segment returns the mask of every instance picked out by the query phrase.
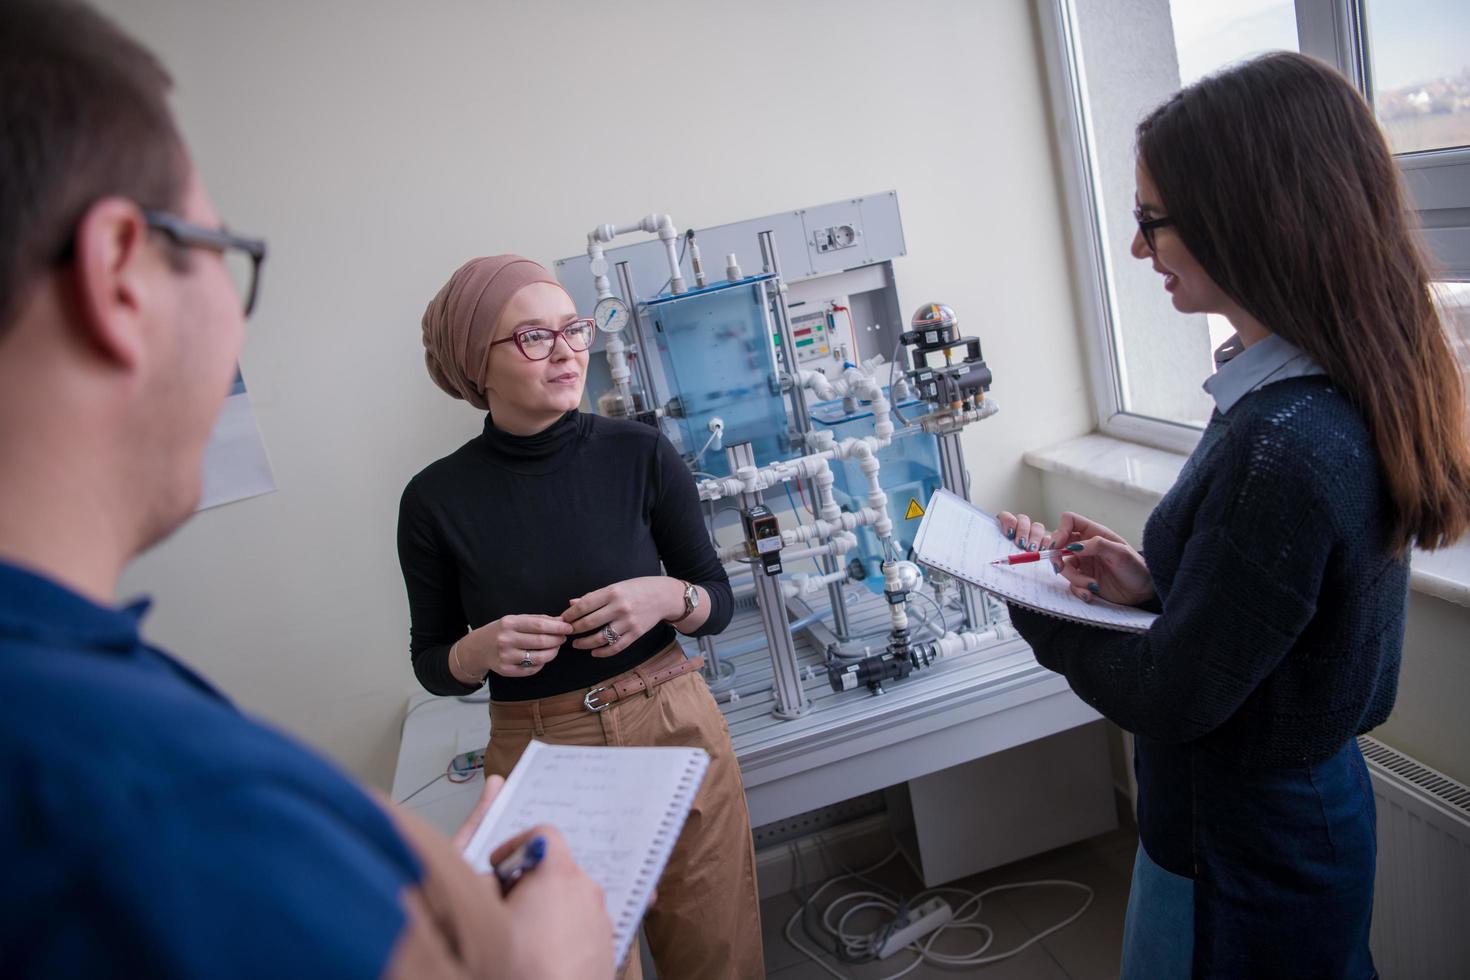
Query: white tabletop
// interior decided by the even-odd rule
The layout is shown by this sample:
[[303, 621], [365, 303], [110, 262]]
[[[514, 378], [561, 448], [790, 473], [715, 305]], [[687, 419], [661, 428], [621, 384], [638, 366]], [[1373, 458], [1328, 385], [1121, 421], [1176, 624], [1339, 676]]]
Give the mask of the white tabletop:
[[393, 800], [411, 810], [448, 836], [456, 830], [472, 808], [482, 789], [483, 777], [478, 773], [469, 781], [457, 784], [442, 777], [451, 759], [460, 753], [484, 749], [488, 741], [489, 725], [487, 694], [483, 691], [478, 700], [467, 701], [454, 697], [441, 697], [425, 693], [410, 698], [404, 720], [400, 748], [391, 794]]

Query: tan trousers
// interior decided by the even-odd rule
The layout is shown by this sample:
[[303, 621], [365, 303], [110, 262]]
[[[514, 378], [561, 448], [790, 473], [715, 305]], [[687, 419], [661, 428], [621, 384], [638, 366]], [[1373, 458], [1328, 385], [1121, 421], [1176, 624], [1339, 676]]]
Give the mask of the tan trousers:
[[[491, 702], [491, 735], [485, 759], [485, 774], [508, 775], [531, 738], [554, 744], [625, 746], [687, 746], [704, 748], [711, 756], [709, 769], [658, 887], [656, 899], [645, 918], [644, 927], [660, 980], [758, 980], [765, 976], [752, 836], [742, 782], [725, 722], [701, 675], [696, 672], [678, 677], [650, 690], [619, 701], [600, 713], [584, 711], [550, 717], [507, 719]], [[642, 976], [636, 941], [619, 976], [625, 980], [637, 980]]]

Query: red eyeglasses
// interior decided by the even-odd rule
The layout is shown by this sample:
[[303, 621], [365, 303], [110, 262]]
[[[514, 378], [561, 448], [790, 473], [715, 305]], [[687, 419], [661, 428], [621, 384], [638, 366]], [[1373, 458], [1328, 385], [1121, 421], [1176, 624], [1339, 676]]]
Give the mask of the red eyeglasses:
[[544, 360], [551, 355], [558, 337], [564, 340], [569, 349], [575, 352], [585, 352], [591, 345], [595, 336], [595, 322], [590, 318], [578, 318], [559, 328], [530, 326], [519, 329], [509, 337], [492, 342], [490, 346], [514, 342], [523, 356], [532, 361]]

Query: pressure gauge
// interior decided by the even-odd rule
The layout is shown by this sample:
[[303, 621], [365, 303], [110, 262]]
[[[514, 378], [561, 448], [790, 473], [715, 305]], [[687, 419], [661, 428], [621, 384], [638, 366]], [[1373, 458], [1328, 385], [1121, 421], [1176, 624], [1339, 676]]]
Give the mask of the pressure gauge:
[[593, 313], [597, 331], [613, 334], [621, 332], [627, 325], [629, 317], [628, 305], [621, 299], [615, 296], [608, 296], [597, 303]]

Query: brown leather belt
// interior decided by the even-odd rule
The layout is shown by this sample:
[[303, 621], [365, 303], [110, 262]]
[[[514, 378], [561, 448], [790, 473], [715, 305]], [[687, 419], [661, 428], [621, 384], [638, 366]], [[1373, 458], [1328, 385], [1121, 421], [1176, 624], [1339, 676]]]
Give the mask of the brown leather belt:
[[638, 666], [584, 691], [579, 690], [535, 700], [519, 701], [491, 701], [492, 714], [507, 720], [522, 720], [581, 712], [601, 712], [620, 700], [648, 691], [668, 681], [701, 668], [704, 662], [703, 654], [688, 658], [676, 642]]

